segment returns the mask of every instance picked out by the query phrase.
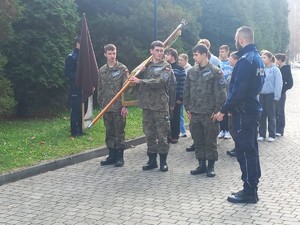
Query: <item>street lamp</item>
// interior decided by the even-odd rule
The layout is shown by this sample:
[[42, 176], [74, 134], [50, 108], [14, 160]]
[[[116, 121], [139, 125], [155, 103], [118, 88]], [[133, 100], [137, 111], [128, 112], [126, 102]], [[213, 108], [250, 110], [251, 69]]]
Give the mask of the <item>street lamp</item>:
[[158, 38], [158, 0], [153, 0], [154, 8], [154, 19], [153, 36], [154, 40], [157, 40]]

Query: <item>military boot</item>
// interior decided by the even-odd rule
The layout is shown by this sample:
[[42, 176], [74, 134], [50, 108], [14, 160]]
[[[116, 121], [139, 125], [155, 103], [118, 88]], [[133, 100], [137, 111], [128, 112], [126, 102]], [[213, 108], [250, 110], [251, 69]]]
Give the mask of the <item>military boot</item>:
[[107, 148], [109, 149], [109, 153], [108, 157], [104, 160], [99, 163], [102, 165], [107, 165], [114, 164], [115, 162], [116, 153], [116, 149], [114, 148]]
[[116, 152], [115, 165], [117, 167], [122, 167], [124, 164], [124, 160], [123, 156], [124, 150], [123, 148], [118, 148], [117, 150], [116, 148]]
[[190, 147], [186, 148], [187, 153], [188, 152], [195, 151], [195, 147], [194, 142]]
[[166, 162], [167, 156], [167, 154], [159, 154], [160, 158], [160, 170], [164, 172], [168, 171], [168, 166]]
[[216, 175], [214, 169], [214, 165], [215, 161], [213, 160], [208, 160], [207, 175], [207, 177], [214, 177]]
[[153, 169], [158, 167], [156, 157], [157, 159], [157, 153], [148, 153], [149, 159], [147, 163], [147, 164], [142, 167], [143, 170], [148, 170]]
[[199, 166], [194, 170], [192, 170], [190, 171], [191, 175], [195, 175], [205, 173], [207, 172], [206, 161], [207, 160], [202, 160], [198, 159], [199, 163]]

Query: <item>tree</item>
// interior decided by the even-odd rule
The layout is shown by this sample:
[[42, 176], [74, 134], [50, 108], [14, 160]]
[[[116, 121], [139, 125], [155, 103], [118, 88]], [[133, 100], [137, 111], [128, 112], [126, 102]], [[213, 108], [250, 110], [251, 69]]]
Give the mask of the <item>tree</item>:
[[0, 1], [0, 41], [1, 45], [5, 42], [9, 40], [13, 36], [14, 32], [13, 33], [12, 23], [17, 21], [20, 17], [22, 13], [22, 7], [18, 4], [18, 0], [4, 0]]
[[252, 26], [255, 32], [255, 42], [260, 50], [267, 49], [273, 52], [286, 50], [289, 39], [289, 34], [287, 21], [288, 13], [288, 7], [287, 0], [267, 0], [263, 1], [257, 0], [248, 1], [244, 0], [202, 0], [202, 13], [198, 21], [202, 23], [202, 30], [201, 37], [209, 39], [212, 43], [212, 52], [216, 54], [220, 46], [223, 44], [229, 45], [231, 49], [235, 49], [234, 44], [234, 36], [237, 28], [241, 26]]
[[5, 76], [4, 69], [7, 62], [7, 58], [1, 53], [3, 44], [12, 38], [14, 33], [12, 27], [12, 23], [18, 20], [21, 15], [22, 9], [19, 5], [17, 0], [4, 0], [0, 2], [0, 117], [6, 115], [11, 115], [16, 103], [14, 98], [14, 94], [11, 83]]
[[24, 8], [24, 14], [22, 19], [13, 26], [17, 35], [8, 45], [5, 52], [9, 60], [6, 72], [9, 79], [13, 81], [16, 99], [18, 103], [17, 111], [18, 115], [34, 114], [38, 114], [42, 112], [52, 112], [62, 105], [65, 100], [66, 92], [65, 86], [66, 80], [63, 75], [64, 61], [65, 56], [70, 50], [72, 44], [79, 19], [76, 6], [73, 0], [54, 0], [50, 1], [38, 0], [32, 0], [30, 1], [21, 1]]

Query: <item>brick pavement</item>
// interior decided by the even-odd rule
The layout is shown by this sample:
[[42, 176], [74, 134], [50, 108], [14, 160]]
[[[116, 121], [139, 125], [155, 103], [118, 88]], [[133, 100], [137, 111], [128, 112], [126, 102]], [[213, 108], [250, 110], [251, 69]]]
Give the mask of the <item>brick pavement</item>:
[[300, 156], [299, 152], [300, 134], [298, 130], [300, 126], [299, 118], [300, 102], [297, 95], [300, 84], [300, 70], [294, 70], [294, 88], [288, 92], [287, 103], [287, 124], [285, 136], [277, 139], [274, 143], [260, 143], [260, 151], [262, 171], [262, 176], [259, 188], [260, 201], [256, 204], [234, 204], [227, 202], [226, 198], [231, 191], [236, 191], [241, 188], [240, 171], [235, 158], [228, 157], [225, 152], [233, 147], [233, 142], [229, 140], [219, 140], [219, 153], [220, 157], [215, 169], [217, 174], [216, 178], [208, 178], [204, 175], [190, 176], [189, 171], [195, 168], [197, 164], [193, 153], [188, 153], [184, 150], [191, 142], [191, 138], [182, 138], [178, 144], [172, 145], [168, 162], [170, 168], [168, 172], [163, 173], [158, 170], [148, 171], [142, 171], [141, 167], [147, 160], [145, 143], [125, 152], [125, 165], [122, 169], [111, 166], [99, 166], [100, 157], [88, 161], [1, 186], [0, 187], [0, 224], [77, 224], [104, 224], [113, 225], [118, 224], [135, 225], [151, 224], [158, 225], [235, 224], [300, 224], [300, 181], [299, 164]]

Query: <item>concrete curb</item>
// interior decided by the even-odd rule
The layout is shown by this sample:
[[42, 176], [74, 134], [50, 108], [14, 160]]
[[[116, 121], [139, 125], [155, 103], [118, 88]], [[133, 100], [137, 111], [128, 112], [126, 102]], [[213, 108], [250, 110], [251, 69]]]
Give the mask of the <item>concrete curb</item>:
[[[69, 156], [64, 158], [44, 163], [12, 172], [0, 175], [0, 186], [8, 183], [13, 182], [33, 176], [50, 171], [51, 171], [82, 162], [95, 158], [103, 156], [108, 154], [108, 149], [105, 147], [89, 150], [78, 154]], [[143, 136], [137, 138], [126, 141], [127, 149], [145, 143], [145, 137]]]

